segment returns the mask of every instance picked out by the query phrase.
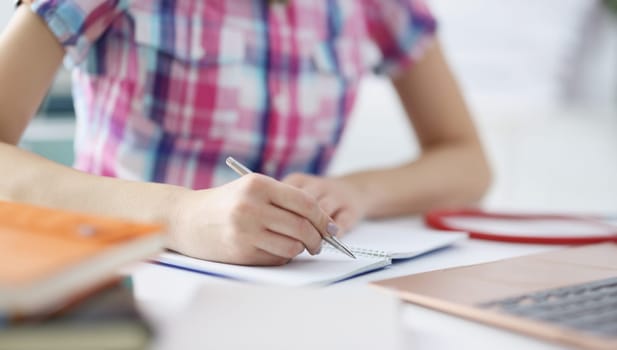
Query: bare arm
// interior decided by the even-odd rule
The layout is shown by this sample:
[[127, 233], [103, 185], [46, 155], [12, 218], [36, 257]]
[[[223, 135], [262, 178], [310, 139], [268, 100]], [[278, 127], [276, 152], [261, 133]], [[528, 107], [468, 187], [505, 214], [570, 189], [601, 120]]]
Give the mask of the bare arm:
[[[0, 182], [0, 198], [93, 212], [103, 214], [119, 215], [136, 219], [161, 221], [163, 217], [162, 209], [135, 210], [144, 205], [155, 205], [176, 191], [170, 186], [139, 184], [91, 176], [52, 162], [16, 147], [25, 128], [45, 95], [64, 56], [64, 50], [42, 20], [25, 6], [21, 6], [17, 10], [8, 27], [0, 38], [0, 80], [3, 84], [0, 94], [0, 169], [4, 179]], [[144, 192], [150, 201], [126, 200], [135, 197], [134, 192]], [[118, 195], [109, 196], [110, 190]], [[151, 187], [144, 191], [145, 186]]]
[[168, 226], [170, 248], [201, 258], [234, 263], [267, 265], [284, 263], [306, 249], [315, 254], [320, 248], [321, 236], [327, 234], [330, 219], [310, 196], [293, 187], [259, 175], [250, 175], [221, 187], [199, 191], [194, 191], [170, 185], [127, 181], [90, 175], [55, 163], [20, 149], [16, 146], [26, 125], [40, 103], [63, 57], [64, 50], [41, 19], [23, 5], [15, 15], [6, 31], [0, 38], [0, 172], [0, 199], [25, 202], [54, 207], [122, 217], [137, 220], [160, 222]]
[[355, 173], [338, 178], [322, 178], [299, 174], [292, 175], [284, 181], [303, 189], [317, 198], [324, 209], [346, 231], [358, 220], [364, 217], [377, 218], [416, 213], [438, 206], [462, 205], [479, 200], [489, 186], [490, 172], [477, 134], [460, 92], [441, 53], [440, 46], [436, 45], [429, 49], [423, 58], [409, 70], [392, 81], [418, 137], [422, 150], [421, 156], [415, 161], [393, 168]]
[[0, 141], [12, 144], [17, 144], [28, 122], [37, 109], [50, 85], [63, 57], [64, 51], [42, 21], [23, 5], [17, 11], [0, 39], [0, 79], [1, 85], [0, 96]]
[[422, 149], [422, 154], [416, 161], [391, 169], [354, 174], [344, 178], [367, 191], [372, 199], [368, 206], [368, 217], [380, 217], [420, 212], [438, 206], [463, 205], [480, 199], [490, 184], [490, 171], [475, 128], [462, 96], [441, 52], [439, 44], [430, 48], [419, 62], [407, 72], [392, 81], [410, 120], [413, 125]]

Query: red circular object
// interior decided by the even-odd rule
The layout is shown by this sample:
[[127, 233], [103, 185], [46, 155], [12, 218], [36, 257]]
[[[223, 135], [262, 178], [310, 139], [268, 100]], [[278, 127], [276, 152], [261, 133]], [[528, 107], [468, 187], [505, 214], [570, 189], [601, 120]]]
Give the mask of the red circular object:
[[[470, 238], [516, 243], [537, 244], [551, 244], [578, 245], [602, 242], [617, 242], [617, 227], [607, 224], [592, 217], [572, 215], [546, 214], [517, 214], [490, 212], [479, 209], [459, 209], [457, 210], [433, 210], [425, 213], [424, 218], [426, 224], [431, 227], [437, 229], [451, 231], [461, 231], [468, 232]], [[472, 230], [464, 229], [448, 224], [447, 219], [453, 217], [467, 217], [512, 220], [563, 220], [577, 222], [586, 222], [605, 229], [608, 228], [614, 231], [607, 235], [584, 235], [572, 237], [573, 236], [560, 236], [558, 232], [554, 235], [544, 236], [540, 235], [536, 236], [503, 234], [495, 232], [487, 232], [479, 230]]]

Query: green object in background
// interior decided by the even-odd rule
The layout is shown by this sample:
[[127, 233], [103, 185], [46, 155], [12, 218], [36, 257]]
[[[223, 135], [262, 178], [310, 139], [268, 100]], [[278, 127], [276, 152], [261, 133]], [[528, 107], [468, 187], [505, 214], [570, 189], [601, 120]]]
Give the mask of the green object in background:
[[617, 0], [604, 0], [605, 5], [614, 13], [617, 14]]
[[57, 141], [25, 141], [20, 144], [21, 147], [51, 160], [72, 167], [74, 158], [73, 149], [73, 144], [72, 140], [59, 140]]
[[19, 146], [34, 153], [61, 164], [72, 166], [74, 159], [74, 148], [73, 144], [75, 133], [75, 119], [73, 115], [55, 115], [52, 119], [46, 114], [40, 114], [33, 119], [24, 133], [20, 142]]

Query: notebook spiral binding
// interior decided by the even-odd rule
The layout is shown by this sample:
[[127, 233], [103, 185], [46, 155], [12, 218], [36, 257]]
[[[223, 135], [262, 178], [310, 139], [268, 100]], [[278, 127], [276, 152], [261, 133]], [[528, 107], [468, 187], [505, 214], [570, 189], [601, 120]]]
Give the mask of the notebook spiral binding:
[[[352, 252], [357, 256], [379, 258], [388, 258], [391, 256], [388, 252], [381, 250], [370, 249], [355, 247], [349, 247]], [[344, 254], [334, 248], [328, 245], [324, 245], [323, 248], [329, 251], [333, 251], [342, 254]]]

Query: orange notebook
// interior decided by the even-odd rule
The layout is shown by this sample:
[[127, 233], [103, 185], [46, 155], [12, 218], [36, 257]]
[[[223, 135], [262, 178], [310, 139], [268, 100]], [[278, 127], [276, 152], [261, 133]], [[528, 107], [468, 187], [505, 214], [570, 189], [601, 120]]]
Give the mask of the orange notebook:
[[0, 315], [28, 314], [52, 311], [61, 307], [75, 297], [97, 287], [115, 277], [119, 268], [126, 265], [155, 255], [162, 250], [164, 241], [163, 233], [161, 225], [144, 224], [91, 215], [82, 214], [18, 203], [0, 201]]

